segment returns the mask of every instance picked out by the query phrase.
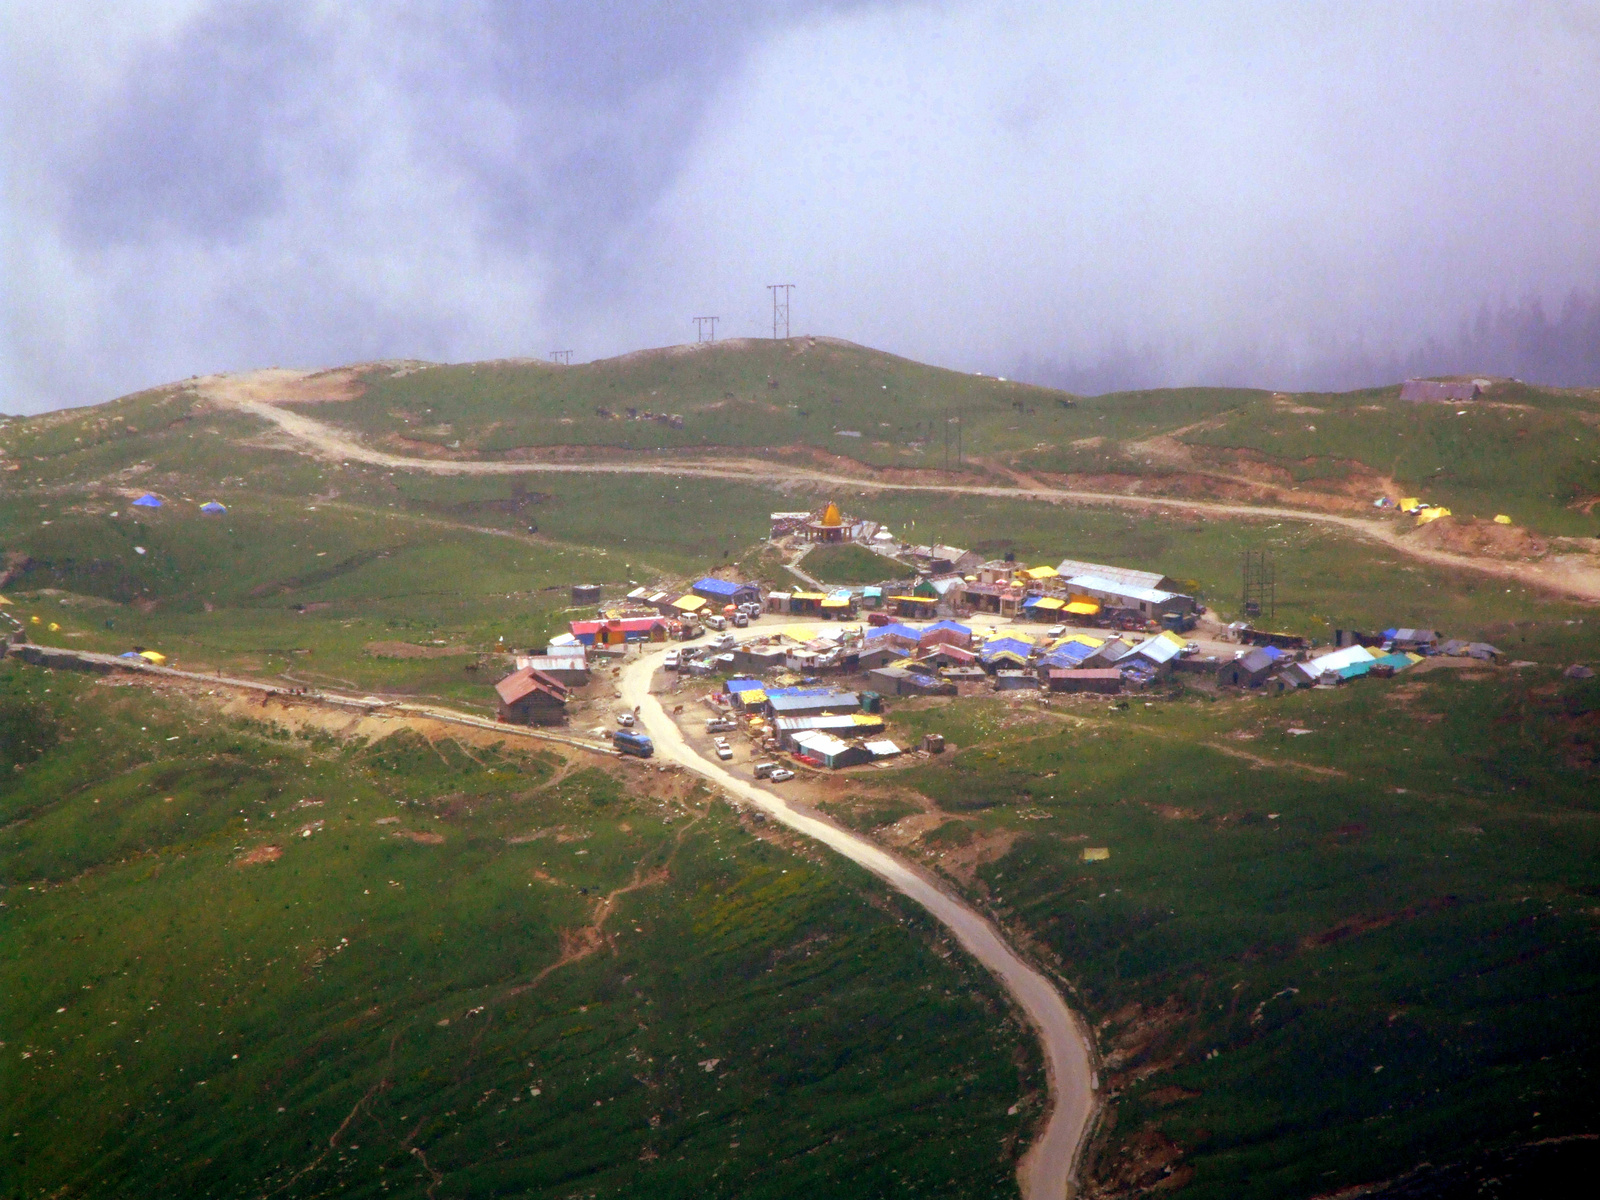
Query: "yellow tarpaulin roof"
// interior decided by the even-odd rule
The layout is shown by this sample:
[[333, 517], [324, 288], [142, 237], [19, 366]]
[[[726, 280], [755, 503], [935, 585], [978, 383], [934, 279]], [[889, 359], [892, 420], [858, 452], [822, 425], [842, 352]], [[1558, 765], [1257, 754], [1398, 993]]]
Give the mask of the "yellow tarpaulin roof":
[[1169, 641], [1181, 648], [1187, 645], [1185, 639], [1170, 631], [1163, 631], [1159, 636], [1164, 639]]
[[931, 604], [937, 604], [937, 597], [923, 597], [911, 595], [894, 595], [886, 598], [891, 601], [900, 602], [911, 602]]
[[1022, 573], [1031, 579], [1043, 579], [1057, 576], [1058, 572], [1053, 568], [1046, 565], [1037, 567], [1031, 568]]
[[1056, 597], [1044, 597], [1037, 602], [1033, 607], [1040, 609], [1051, 611], [1056, 611], [1065, 607], [1066, 602]]
[[1105, 639], [1095, 637], [1087, 634], [1078, 633], [1065, 636], [1054, 642], [1052, 648], [1058, 647], [1076, 642], [1092, 648], [1097, 648], [1105, 644]]
[[1064, 611], [1077, 615], [1096, 615], [1100, 610], [1101, 606], [1098, 602], [1086, 600], [1079, 600], [1075, 599], [1065, 604]]
[[782, 631], [782, 635], [794, 641], [804, 643], [814, 640], [817, 634], [816, 630], [803, 627], [791, 627]]
[[673, 602], [672, 607], [685, 612], [695, 611], [707, 604], [703, 598], [691, 594], [684, 596]]
[[[1505, 525], [1510, 525], [1513, 523], [1511, 517], [1505, 514], [1497, 514], [1493, 519], [1494, 523]], [[0, 597], [0, 603], [10, 603], [2, 597]]]
[[827, 595], [823, 593], [797, 591], [791, 594], [791, 600], [821, 601], [826, 599]]
[[867, 713], [858, 712], [852, 715], [853, 723], [857, 725], [872, 726], [881, 726], [883, 722], [882, 718], [876, 715]]
[[738, 693], [739, 702], [742, 707], [764, 704], [766, 700], [765, 691], [758, 689]]
[[820, 606], [826, 608], [847, 608], [851, 602], [847, 599], [829, 597], [824, 599], [820, 602]]

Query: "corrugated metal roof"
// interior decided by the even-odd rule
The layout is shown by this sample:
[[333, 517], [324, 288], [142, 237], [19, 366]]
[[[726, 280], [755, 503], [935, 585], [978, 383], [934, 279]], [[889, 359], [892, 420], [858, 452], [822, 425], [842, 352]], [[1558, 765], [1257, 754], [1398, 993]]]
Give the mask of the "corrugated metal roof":
[[1166, 577], [1158, 573], [1128, 568], [1122, 568], [1078, 560], [1064, 559], [1056, 568], [1058, 574], [1065, 577], [1085, 575], [1113, 581], [1121, 585], [1157, 589]]
[[1113, 579], [1088, 574], [1071, 577], [1068, 581], [1070, 586], [1092, 592], [1101, 592], [1118, 597], [1136, 600], [1147, 603], [1163, 603], [1175, 598], [1177, 594], [1143, 586], [1126, 584]]

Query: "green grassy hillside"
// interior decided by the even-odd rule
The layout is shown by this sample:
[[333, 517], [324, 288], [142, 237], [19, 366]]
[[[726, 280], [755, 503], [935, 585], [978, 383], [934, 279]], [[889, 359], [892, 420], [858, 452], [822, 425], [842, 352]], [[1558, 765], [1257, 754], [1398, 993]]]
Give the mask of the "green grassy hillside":
[[[997, 915], [1045, 943], [1074, 978], [1100, 1029], [1118, 1116], [1094, 1170], [1114, 1189], [1152, 1185], [1176, 1167], [1185, 1197], [1304, 1197], [1550, 1138], [1594, 1132], [1588, 1082], [1600, 1066], [1600, 916], [1593, 865], [1600, 850], [1600, 689], [1594, 680], [1559, 684], [1548, 670], [1508, 680], [1451, 671], [1269, 701], [1164, 698], [1120, 712], [1097, 703], [1025, 719], [998, 701], [967, 700], [908, 719], [907, 737], [935, 728], [970, 749], [913, 773], [917, 788], [963, 822], [960, 837], [929, 837], [930, 855], [981, 837], [1011, 848], [979, 869], [975, 889]], [[1084, 846], [1109, 847], [1109, 861], [1083, 863]]]
[[[300, 737], [79, 678], [4, 666], [0, 687], [0, 1195], [480, 1194], [634, 1196], [884, 1194], [1015, 1195], [1007, 1147], [1026, 1120], [1006, 1110], [1039, 1081], [1028, 1043], [981, 972], [930, 952], [926, 922], [864, 878], [755, 838], [701, 790], [668, 804], [627, 778], [591, 768], [559, 776], [549, 756], [397, 735], [371, 746]], [[609, 893], [617, 903], [591, 956], [555, 966]]]
[[[1591, 501], [1600, 494], [1600, 401], [1589, 393], [1552, 391], [1508, 381], [1493, 384], [1484, 400], [1466, 405], [1402, 403], [1395, 387], [1333, 395], [1208, 388], [1168, 389], [1084, 397], [925, 366], [847, 343], [793, 339], [785, 341], [747, 340], [653, 351], [571, 367], [519, 362], [372, 370], [358, 399], [307, 406], [307, 411], [396, 446], [499, 458], [534, 448], [813, 450], [842, 455], [873, 467], [946, 467], [945, 429], [958, 422], [968, 471], [1020, 470], [1095, 477], [1101, 487], [1125, 477], [1157, 482], [1185, 494], [1229, 495], [1228, 478], [1252, 480], [1275, 499], [1293, 503], [1295, 489], [1341, 493], [1354, 509], [1391, 489], [1485, 517], [1506, 511], [1519, 524], [1545, 534], [1590, 536], [1600, 531]], [[1186, 457], [1144, 444], [1173, 436]], [[681, 429], [652, 419], [659, 414], [682, 416]]]

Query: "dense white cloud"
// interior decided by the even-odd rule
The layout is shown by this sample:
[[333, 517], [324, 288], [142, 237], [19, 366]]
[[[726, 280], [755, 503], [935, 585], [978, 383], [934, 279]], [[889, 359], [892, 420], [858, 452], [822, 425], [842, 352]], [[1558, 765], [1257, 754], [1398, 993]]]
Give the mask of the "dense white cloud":
[[1253, 4], [1090, 6], [975, 0], [901, 4], [814, 0], [759, 7], [718, 0], [655, 6], [422, 0], [378, 10], [337, 4], [147, 2], [4, 10], [2, 409], [87, 402], [196, 371], [384, 356], [455, 358], [540, 353], [559, 345], [588, 357], [689, 337], [691, 315], [719, 312], [724, 335], [768, 330], [766, 282], [793, 280], [796, 331], [828, 332], [950, 365], [998, 370], [1054, 362], [1101, 380], [1354, 379], [1453, 329], [1481, 306], [1600, 284], [1600, 76], [1600, 20], [1591, 7]]

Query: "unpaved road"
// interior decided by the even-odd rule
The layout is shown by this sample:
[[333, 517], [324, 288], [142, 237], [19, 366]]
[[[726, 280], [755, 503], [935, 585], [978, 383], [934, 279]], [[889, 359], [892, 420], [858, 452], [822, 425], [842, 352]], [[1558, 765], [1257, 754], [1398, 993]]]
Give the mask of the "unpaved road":
[[1019, 1185], [1026, 1200], [1058, 1200], [1071, 1194], [1075, 1165], [1095, 1107], [1095, 1076], [1087, 1035], [1054, 985], [1009, 946], [995, 927], [967, 904], [942, 890], [913, 867], [864, 838], [793, 809], [779, 794], [743, 781], [688, 747], [675, 724], [650, 691], [650, 682], [666, 653], [666, 647], [627, 666], [621, 677], [622, 707], [636, 707], [660, 759], [680, 764], [793, 829], [824, 844], [868, 870], [922, 906], [951, 931], [960, 944], [996, 977], [1027, 1015], [1040, 1038], [1048, 1074], [1051, 1103], [1043, 1130], [1018, 1164]]
[[1187, 511], [1214, 515], [1291, 520], [1331, 526], [1376, 542], [1419, 561], [1489, 574], [1587, 601], [1600, 601], [1600, 566], [1563, 561], [1511, 561], [1449, 552], [1421, 546], [1403, 536], [1399, 524], [1300, 509], [1053, 488], [1020, 478], [1016, 487], [914, 483], [851, 476], [762, 460], [718, 458], [636, 462], [555, 463], [419, 459], [376, 450], [340, 428], [271, 402], [273, 398], [302, 400], [307, 397], [287, 395], [299, 376], [280, 370], [204, 377], [189, 385], [213, 403], [252, 414], [272, 424], [307, 451], [334, 461], [356, 461], [386, 468], [446, 475], [507, 475], [541, 473], [590, 474], [645, 474], [718, 478], [772, 487], [787, 484], [815, 484], [860, 490], [924, 491], [944, 494]]

